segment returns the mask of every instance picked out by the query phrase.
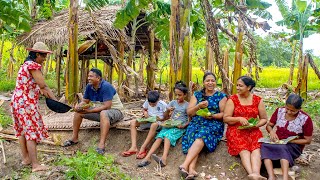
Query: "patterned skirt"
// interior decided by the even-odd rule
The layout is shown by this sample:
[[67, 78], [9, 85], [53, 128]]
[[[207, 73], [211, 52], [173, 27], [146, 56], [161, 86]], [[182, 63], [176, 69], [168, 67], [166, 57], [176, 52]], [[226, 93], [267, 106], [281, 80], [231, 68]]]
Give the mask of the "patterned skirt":
[[224, 124], [220, 121], [212, 120], [207, 120], [199, 116], [195, 116], [192, 120], [188, 126], [185, 134], [182, 139], [182, 147], [183, 153], [187, 154], [188, 151], [191, 146], [196, 139], [202, 139], [205, 145], [205, 147], [209, 152], [213, 152], [216, 148], [223, 135], [224, 128]]

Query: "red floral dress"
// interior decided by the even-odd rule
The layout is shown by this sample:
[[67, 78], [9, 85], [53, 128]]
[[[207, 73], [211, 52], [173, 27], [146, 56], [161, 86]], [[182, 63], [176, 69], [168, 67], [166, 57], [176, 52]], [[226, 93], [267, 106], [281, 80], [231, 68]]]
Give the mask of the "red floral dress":
[[[241, 123], [237, 123], [233, 125], [228, 125], [227, 131], [226, 133], [228, 150], [229, 154], [235, 156], [239, 154], [242, 150], [247, 150], [251, 152], [256, 149], [260, 148], [261, 144], [258, 141], [259, 138], [263, 137], [262, 133], [259, 128], [247, 129], [238, 129], [239, 126], [241, 126]], [[239, 99], [237, 95], [233, 95], [229, 98], [232, 100], [234, 104], [234, 108], [233, 117], [243, 117], [247, 119], [253, 118], [257, 118], [259, 114], [258, 107], [261, 100], [260, 96], [253, 95], [253, 101], [251, 105], [241, 105]]]
[[16, 132], [16, 136], [25, 136], [26, 140], [33, 140], [39, 143], [43, 139], [48, 137], [48, 133], [47, 129], [44, 125], [42, 118], [39, 112], [39, 108], [38, 104], [40, 91], [40, 87], [37, 84], [29, 71], [30, 70], [41, 70], [41, 65], [35, 62], [31, 61], [27, 61], [19, 68], [18, 76], [16, 82], [16, 87], [12, 97], [12, 103], [11, 101], [12, 111], [12, 115], [14, 122], [14, 128]]

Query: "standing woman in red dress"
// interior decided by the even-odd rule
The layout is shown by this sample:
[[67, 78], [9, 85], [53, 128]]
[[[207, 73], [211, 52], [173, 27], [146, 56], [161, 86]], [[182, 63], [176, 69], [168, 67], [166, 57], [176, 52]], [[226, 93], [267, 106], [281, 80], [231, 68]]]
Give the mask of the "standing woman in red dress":
[[[227, 132], [226, 132], [228, 151], [230, 155], [235, 156], [240, 155], [241, 161], [244, 167], [249, 175], [249, 179], [267, 179], [260, 175], [261, 160], [260, 157], [260, 147], [261, 145], [258, 141], [259, 138], [263, 137], [262, 133], [259, 128], [267, 123], [267, 115], [264, 104], [261, 97], [255, 95], [251, 93], [252, 90], [255, 86], [255, 81], [251, 77], [245, 76], [240, 76], [237, 81], [237, 94], [231, 96], [228, 100], [225, 107], [224, 116], [224, 122], [228, 124]], [[259, 121], [256, 126], [249, 129], [238, 129], [239, 126], [245, 125], [249, 125], [248, 120], [251, 118], [258, 118]]]
[[48, 138], [48, 132], [46, 127], [44, 126], [41, 114], [39, 112], [39, 105], [38, 105], [40, 93], [49, 98], [56, 100], [56, 99], [49, 87], [46, 84], [41, 71], [42, 64], [46, 59], [47, 54], [52, 53], [43, 42], [36, 42], [32, 48], [26, 48], [30, 51], [28, 56], [20, 68], [18, 72], [15, 89], [12, 98], [11, 107], [12, 105], [12, 115], [14, 122], [14, 127], [17, 138], [18, 136], [22, 155], [22, 164], [27, 165], [32, 164], [32, 172], [46, 170], [49, 168], [40, 164], [37, 158], [37, 152], [36, 145], [43, 139]]

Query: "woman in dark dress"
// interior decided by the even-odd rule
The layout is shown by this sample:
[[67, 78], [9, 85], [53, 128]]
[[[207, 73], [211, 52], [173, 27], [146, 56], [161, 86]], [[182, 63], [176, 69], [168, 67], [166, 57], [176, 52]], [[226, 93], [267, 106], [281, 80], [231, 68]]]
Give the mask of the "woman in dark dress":
[[[223, 93], [215, 90], [216, 84], [216, 78], [214, 74], [210, 72], [206, 72], [203, 78], [204, 90], [195, 92], [193, 96], [191, 97], [187, 111], [188, 115], [193, 118], [187, 128], [186, 133], [182, 139], [182, 147], [183, 153], [187, 154], [186, 158], [182, 165], [179, 166], [179, 169], [182, 176], [187, 179], [193, 179], [197, 174], [195, 168], [198, 156], [202, 149], [205, 149], [210, 152], [213, 152], [216, 148], [223, 135], [224, 128], [224, 124], [222, 120], [224, 107], [227, 100], [226, 95]], [[208, 108], [213, 115], [202, 117], [195, 114], [200, 109], [204, 108]]]
[[[283, 176], [283, 180], [288, 180], [289, 176], [288, 174], [289, 166], [294, 166], [294, 160], [300, 156], [305, 145], [311, 143], [313, 130], [313, 124], [310, 116], [301, 110], [301, 106], [303, 101], [301, 97], [295, 94], [292, 94], [287, 98], [285, 107], [281, 107], [276, 109], [271, 118], [269, 123], [267, 124], [266, 128], [270, 135], [271, 140], [276, 142], [280, 140], [285, 139], [291, 136], [298, 136], [298, 138], [293, 140], [286, 144], [271, 144], [263, 143], [261, 147], [261, 157], [264, 161], [268, 174], [270, 180], [276, 180], [273, 170], [273, 164], [272, 160], [280, 160]], [[276, 130], [273, 128], [276, 127]]]

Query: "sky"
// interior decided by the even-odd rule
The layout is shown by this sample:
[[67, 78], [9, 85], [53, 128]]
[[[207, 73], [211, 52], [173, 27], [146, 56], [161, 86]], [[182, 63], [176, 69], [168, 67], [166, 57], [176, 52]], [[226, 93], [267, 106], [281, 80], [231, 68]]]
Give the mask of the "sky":
[[[273, 5], [267, 9], [272, 15], [273, 19], [272, 20], [268, 20], [268, 24], [272, 27], [270, 31], [271, 32], [281, 32], [286, 31], [286, 28], [285, 28], [281, 26], [278, 26], [274, 23], [280, 20], [282, 20], [282, 17], [280, 12], [274, 0], [268, 0], [267, 2]], [[314, 34], [305, 39], [304, 37], [304, 51], [310, 49], [314, 50], [313, 51], [313, 54], [317, 56], [320, 56], [320, 47], [319, 43], [320, 41], [320, 34]], [[263, 30], [257, 30], [257, 32], [256, 33], [261, 35], [264, 36], [268, 34], [268, 32], [264, 32]], [[289, 0], [286, 1], [289, 3], [292, 1], [289, 2]]]

